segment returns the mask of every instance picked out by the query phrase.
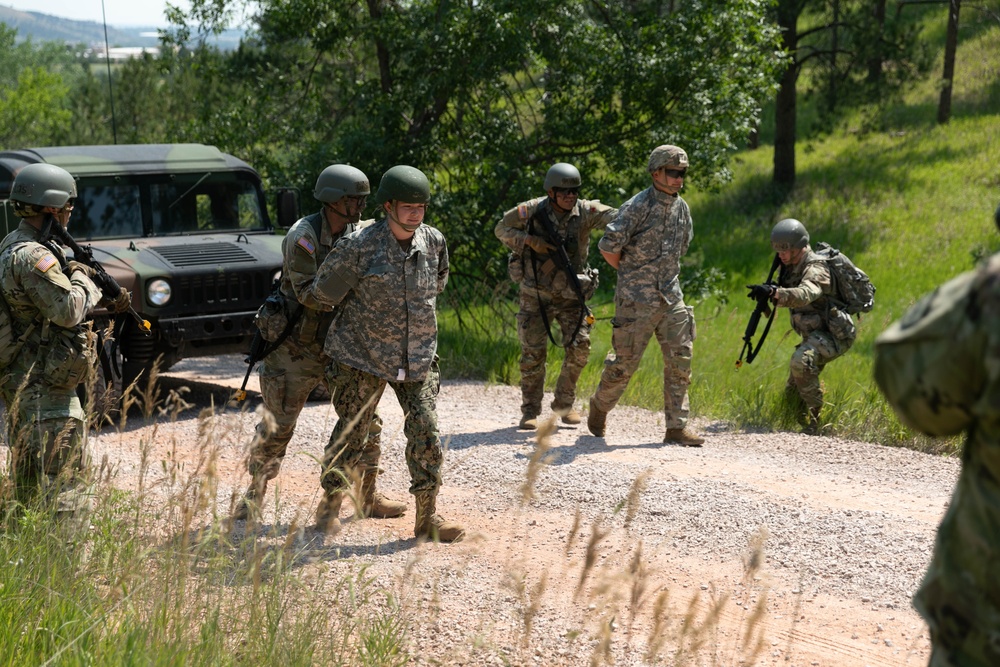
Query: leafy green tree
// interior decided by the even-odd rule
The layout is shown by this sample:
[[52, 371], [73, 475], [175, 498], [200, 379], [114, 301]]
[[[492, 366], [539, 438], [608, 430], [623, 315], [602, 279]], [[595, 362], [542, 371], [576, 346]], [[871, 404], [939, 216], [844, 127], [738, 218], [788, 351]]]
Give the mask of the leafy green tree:
[[64, 107], [68, 91], [68, 86], [61, 73], [72, 61], [65, 49], [54, 44], [35, 45], [30, 39], [18, 44], [16, 30], [0, 22], [0, 147], [17, 148], [49, 142], [69, 120], [70, 114]]
[[811, 84], [806, 94], [821, 97], [819, 106], [822, 126], [829, 127], [842, 109], [890, 99], [929, 65], [928, 53], [918, 38], [918, 25], [897, 12], [894, 16], [887, 16], [883, 0], [777, 0], [775, 15], [781, 30], [783, 48], [791, 57], [781, 76], [775, 111], [774, 183], [790, 186], [795, 181], [795, 143], [797, 138], [798, 80], [803, 71], [808, 71]]
[[668, 141], [686, 146], [693, 157], [695, 180], [708, 186], [728, 179], [728, 155], [745, 141], [758, 116], [762, 100], [773, 92], [778, 33], [765, 18], [768, 4], [757, 0], [669, 3], [638, 0], [630, 3], [562, 0], [472, 2], [304, 1], [193, 0], [189, 13], [173, 12], [175, 27], [168, 39], [183, 46], [198, 39], [190, 24], [220, 31], [233, 16], [252, 9], [253, 35], [229, 61], [233, 94], [214, 109], [213, 133], [227, 149], [253, 158], [271, 180], [298, 182], [305, 191], [319, 169], [335, 159], [361, 167], [375, 182], [390, 165], [409, 162], [430, 172], [435, 183], [433, 218], [448, 234], [458, 281], [500, 276], [502, 253], [491, 229], [504, 209], [523, 199], [540, 193], [543, 172], [555, 161], [573, 161], [585, 174], [587, 195], [616, 203], [646, 184], [644, 163], [651, 147]]

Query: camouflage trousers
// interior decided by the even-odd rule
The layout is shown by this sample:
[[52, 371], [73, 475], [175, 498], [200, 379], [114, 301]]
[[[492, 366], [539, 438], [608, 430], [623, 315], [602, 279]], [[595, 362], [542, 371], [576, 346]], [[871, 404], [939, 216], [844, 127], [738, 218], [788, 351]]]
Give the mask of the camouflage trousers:
[[604, 412], [610, 412], [617, 404], [638, 367], [651, 337], [655, 335], [663, 355], [664, 411], [667, 430], [686, 427], [689, 413], [688, 388], [690, 384], [693, 343], [696, 335], [693, 311], [681, 301], [671, 305], [663, 302], [657, 307], [626, 300], [617, 300], [612, 335], [613, 352], [607, 356], [599, 385], [591, 403]]
[[994, 474], [1000, 460], [996, 426], [986, 424], [993, 419], [980, 421], [975, 435], [965, 443], [962, 470], [947, 511], [938, 529], [933, 557], [923, 581], [914, 598], [914, 605], [928, 623], [932, 646], [931, 667], [1000, 666], [1000, 578], [996, 569], [1000, 555], [1000, 482]]
[[[248, 472], [253, 476], [270, 480], [277, 476], [300, 414], [311, 392], [322, 382], [333, 395], [333, 388], [327, 383], [326, 370], [329, 360], [322, 352], [322, 338], [318, 343], [303, 345], [289, 337], [281, 346], [266, 357], [260, 366], [259, 377], [263, 404], [267, 412], [257, 425], [255, 436], [251, 444], [247, 465]], [[381, 420], [376, 412], [372, 420], [371, 431], [363, 447], [362, 460], [366, 468], [377, 469], [381, 452], [380, 442]]]
[[36, 381], [26, 385], [18, 392], [16, 377], [3, 385], [2, 393], [7, 409], [5, 423], [9, 457], [8, 469], [12, 480], [14, 500], [25, 506], [43, 503], [50, 507], [58, 524], [68, 541], [73, 542], [85, 535], [89, 526], [92, 498], [88, 476], [87, 437], [84, 412], [79, 398], [74, 390], [53, 388]]
[[853, 341], [838, 341], [829, 332], [818, 330], [810, 333], [797, 345], [790, 360], [790, 373], [786, 386], [796, 389], [807, 408], [820, 408], [823, 403], [823, 392], [819, 376], [826, 364], [843, 354], [851, 345]]
[[336, 389], [331, 392], [338, 419], [324, 453], [321, 483], [327, 493], [342, 491], [351, 485], [351, 473], [362, 473], [369, 469], [364, 459], [365, 439], [379, 401], [387, 385], [393, 389], [404, 415], [405, 457], [411, 481], [410, 493], [437, 489], [441, 484], [440, 471], [443, 460], [443, 453], [438, 433], [436, 401], [440, 388], [440, 377], [436, 359], [424, 381], [391, 382], [341, 363], [332, 363], [329, 367], [330, 382]]
[[565, 348], [565, 355], [555, 389], [552, 407], [555, 411], [573, 407], [576, 395], [576, 386], [580, 375], [588, 360], [590, 349], [590, 336], [591, 326], [585, 321], [581, 322], [581, 306], [579, 300], [570, 300], [554, 297], [548, 293], [522, 287], [520, 294], [520, 307], [517, 317], [519, 339], [522, 351], [520, 363], [522, 398], [522, 414], [533, 417], [540, 415], [546, 375], [546, 364], [548, 344], [548, 335], [542, 313], [542, 307], [551, 326], [558, 326], [564, 341], [574, 334], [579, 322], [579, 330], [571, 345]]

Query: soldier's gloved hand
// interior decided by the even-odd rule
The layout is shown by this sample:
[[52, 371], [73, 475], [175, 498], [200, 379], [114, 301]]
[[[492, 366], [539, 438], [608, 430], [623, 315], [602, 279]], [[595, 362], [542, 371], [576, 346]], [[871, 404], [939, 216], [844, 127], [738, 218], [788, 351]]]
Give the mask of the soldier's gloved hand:
[[529, 247], [537, 253], [540, 254], [549, 254], [556, 248], [544, 239], [538, 236], [532, 235], [528, 235], [525, 241], [525, 245]]
[[69, 260], [67, 263], [66, 275], [72, 276], [73, 273], [77, 271], [81, 271], [90, 278], [94, 277], [96, 272], [93, 268], [75, 260]]
[[129, 292], [126, 288], [122, 287], [117, 297], [113, 299], [103, 298], [98, 305], [106, 308], [113, 313], [119, 313], [127, 311], [131, 305], [131, 296]]
[[774, 297], [777, 288], [773, 285], [765, 284], [759, 284], [755, 285], [748, 285], [747, 287], [750, 291], [747, 297], [759, 301], [763, 299], [771, 299]]

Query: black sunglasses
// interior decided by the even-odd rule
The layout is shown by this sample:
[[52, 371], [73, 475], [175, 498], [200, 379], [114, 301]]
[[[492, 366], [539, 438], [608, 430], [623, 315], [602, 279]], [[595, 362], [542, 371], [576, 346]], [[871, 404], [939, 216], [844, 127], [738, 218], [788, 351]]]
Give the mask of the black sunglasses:
[[574, 195], [579, 195], [580, 191], [580, 187], [561, 188], [563, 187], [553, 187], [553, 191], [557, 194]]
[[674, 178], [685, 178], [687, 169], [682, 170], [670, 169], [664, 168], [664, 174], [669, 177]]

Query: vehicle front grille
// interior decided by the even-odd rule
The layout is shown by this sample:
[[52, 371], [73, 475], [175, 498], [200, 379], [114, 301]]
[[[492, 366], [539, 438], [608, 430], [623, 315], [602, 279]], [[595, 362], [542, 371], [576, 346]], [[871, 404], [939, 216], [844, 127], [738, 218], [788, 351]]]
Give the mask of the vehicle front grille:
[[172, 265], [179, 268], [245, 263], [258, 261], [255, 257], [235, 244], [223, 242], [214, 242], [188, 245], [166, 246], [150, 248], [151, 252], [155, 253]]
[[170, 302], [172, 307], [194, 308], [200, 311], [221, 309], [227, 311], [239, 310], [238, 306], [242, 304], [248, 309], [256, 309], [271, 292], [270, 276], [259, 273], [249, 273], [243, 272], [224, 274], [220, 273], [192, 276], [182, 276], [177, 279], [175, 299]]

